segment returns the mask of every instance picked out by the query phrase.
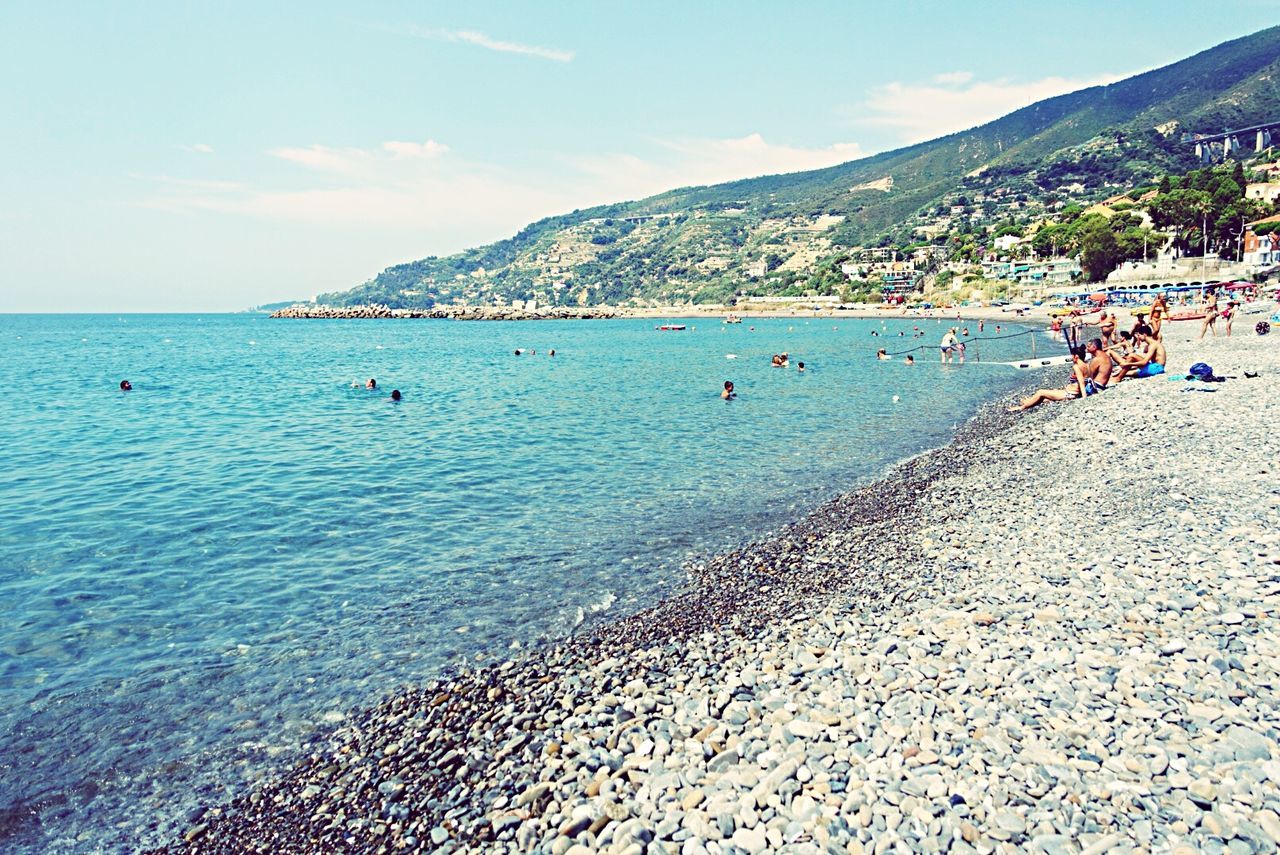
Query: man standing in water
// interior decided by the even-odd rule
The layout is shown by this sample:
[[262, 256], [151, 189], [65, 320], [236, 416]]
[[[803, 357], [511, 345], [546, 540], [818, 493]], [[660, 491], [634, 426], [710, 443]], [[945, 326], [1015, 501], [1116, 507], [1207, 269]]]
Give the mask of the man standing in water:
[[734, 390], [734, 385], [732, 381], [726, 380], [724, 383], [723, 389], [721, 393], [721, 398], [725, 400], [731, 400], [735, 398], [736, 394]]
[[941, 362], [945, 364], [951, 362], [952, 358], [952, 353], [958, 341], [955, 328], [951, 328], [944, 335], [940, 343], [941, 358]]

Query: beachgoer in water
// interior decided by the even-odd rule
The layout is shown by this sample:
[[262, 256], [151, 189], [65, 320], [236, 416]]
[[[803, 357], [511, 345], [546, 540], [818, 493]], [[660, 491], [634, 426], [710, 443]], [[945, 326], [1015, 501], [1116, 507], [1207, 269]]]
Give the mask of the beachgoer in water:
[[397, 389], [393, 389], [390, 396], [390, 400], [394, 402], [399, 402], [402, 398], [401, 392]]
[[970, 335], [970, 331], [966, 326], [962, 331], [962, 336], [967, 337], [971, 336]]
[[119, 385], [120, 391], [131, 391], [133, 387], [132, 386], [128, 379], [120, 381]]
[[878, 350], [876, 355], [878, 360], [889, 360], [891, 357], [888, 356], [884, 348]]
[[951, 328], [945, 333], [940, 342], [941, 362], [945, 364], [950, 362], [952, 358], [952, 350], [958, 341], [955, 328]]
[[376, 379], [370, 377], [365, 385], [366, 389], [370, 389], [371, 390], [376, 389], [377, 385]]
[[514, 350], [514, 355], [518, 356], [522, 354], [523, 351], [518, 348]]
[[782, 367], [782, 359], [780, 354], [772, 354], [771, 365], [773, 367]]
[[909, 354], [905, 357], [904, 364], [909, 365], [914, 365], [915, 363], [914, 356]]
[[549, 354], [547, 354], [551, 357], [554, 357], [556, 352], [554, 348], [549, 350]]
[[978, 333], [982, 333], [984, 329], [984, 322], [983, 320], [979, 320], [978, 325]]
[[798, 372], [803, 373], [805, 370], [805, 362], [798, 362]]
[[725, 400], [735, 399], [736, 395], [733, 382], [726, 379], [721, 395], [721, 398]]

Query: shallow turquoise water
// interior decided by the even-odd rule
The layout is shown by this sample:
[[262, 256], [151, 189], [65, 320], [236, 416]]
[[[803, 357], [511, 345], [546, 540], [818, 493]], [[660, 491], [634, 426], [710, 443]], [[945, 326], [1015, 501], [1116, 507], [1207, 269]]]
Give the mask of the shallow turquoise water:
[[[934, 344], [944, 331], [936, 321], [764, 320], [732, 327], [703, 321], [687, 332], [657, 332], [652, 321], [501, 323], [271, 320], [261, 316], [130, 316], [0, 316], [0, 366], [11, 387], [0, 421], [5, 464], [0, 482], [0, 845], [45, 848], [128, 845], [152, 819], [270, 767], [302, 736], [356, 705], [469, 656], [498, 652], [648, 603], [685, 578], [682, 563], [742, 543], [916, 452], [943, 443], [980, 403], [1018, 383], [1015, 371], [987, 365], [940, 366], [931, 352], [914, 368], [874, 360], [874, 349], [920, 343], [895, 334], [919, 324]], [[1026, 337], [981, 344], [983, 360], [1025, 356]], [[723, 379], [734, 379], [741, 397], [727, 404], [717, 397]], [[770, 354], [790, 351], [792, 370], [770, 368]], [[372, 375], [378, 392], [352, 387]], [[406, 394], [398, 405], [386, 399], [393, 386]]]

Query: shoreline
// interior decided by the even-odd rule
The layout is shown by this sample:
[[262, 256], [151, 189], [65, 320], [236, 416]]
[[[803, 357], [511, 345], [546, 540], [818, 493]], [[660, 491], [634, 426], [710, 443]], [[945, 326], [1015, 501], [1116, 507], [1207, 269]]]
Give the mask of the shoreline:
[[393, 309], [383, 306], [354, 306], [350, 307], [302, 306], [278, 310], [268, 316], [273, 319], [306, 320], [442, 320], [487, 321], [610, 320], [642, 319], [657, 320], [723, 321], [728, 315], [735, 315], [745, 322], [755, 319], [783, 318], [802, 319], [875, 319], [892, 320], [929, 319], [958, 321], [993, 321], [1050, 323], [1052, 306], [1034, 306], [1023, 308], [1021, 315], [1006, 307], [969, 307], [922, 309], [868, 305], [864, 308], [820, 309], [780, 308], [722, 308], [703, 310], [690, 306], [640, 308], [605, 306], [575, 307], [544, 307], [532, 310], [485, 306], [442, 306], [429, 309]]
[[[1232, 380], [1206, 395], [1160, 380], [1128, 382], [1103, 396], [1014, 417], [990, 403], [945, 446], [902, 462], [884, 479], [836, 498], [768, 538], [711, 560], [695, 571], [696, 586], [649, 609], [515, 660], [399, 691], [313, 744], [294, 769], [194, 821], [173, 851], [433, 850], [678, 852], [690, 840], [754, 852], [785, 845], [807, 852], [838, 843], [856, 852], [879, 841], [1074, 852], [1093, 847], [1280, 841], [1280, 735], [1265, 720], [1280, 704], [1274, 658], [1280, 609], [1280, 535], [1280, 500], [1266, 481], [1278, 468], [1236, 431], [1265, 429], [1280, 403], [1276, 341], [1242, 336], [1172, 350], [1177, 368], [1207, 355], [1222, 374], [1263, 366], [1263, 378]], [[1232, 456], [1207, 472], [1152, 473], [1160, 492], [1131, 490], [1129, 455], [1158, 442], [1164, 454], [1188, 458], [1225, 427]], [[1104, 523], [1088, 514], [1090, 495], [1116, 490]], [[1212, 509], [1227, 545], [1216, 543], [1200, 512]], [[1095, 466], [1091, 443], [1120, 462]], [[1054, 724], [1077, 719], [1096, 723], [1082, 732]], [[1211, 653], [1217, 643], [1231, 662], [1220, 669]], [[1137, 438], [1136, 449], [1118, 436], [1120, 423]], [[1168, 542], [1186, 529], [1192, 545]], [[1181, 683], [1158, 681], [1171, 667]]]
[[[911, 536], [922, 524], [911, 508], [945, 468], [961, 466], [970, 446], [996, 438], [1018, 421], [998, 401], [985, 403], [946, 445], [923, 451], [891, 465], [881, 478], [828, 500], [778, 531], [691, 568], [690, 578], [680, 590], [633, 614], [606, 620], [564, 640], [529, 649], [515, 658], [460, 672], [447, 672], [419, 687], [403, 688], [358, 712], [354, 720], [316, 738], [331, 753], [348, 754], [387, 722], [401, 723], [406, 709], [424, 710], [441, 744], [434, 745], [429, 759], [452, 773], [478, 774], [469, 762], [477, 756], [508, 757], [512, 743], [499, 732], [476, 732], [470, 723], [501, 712], [516, 722], [546, 707], [543, 688], [603, 662], [611, 674], [609, 685], [628, 683], [647, 669], [646, 660], [630, 659], [642, 650], [650, 657], [676, 654], [680, 644], [707, 632], [723, 631], [739, 638], [812, 609], [823, 596], [857, 593], [879, 602], [894, 602], [906, 595], [901, 575], [934, 552], [911, 545]], [[299, 806], [315, 764], [304, 761], [222, 807], [212, 806], [182, 832], [182, 841], [154, 851], [307, 850], [307, 842], [293, 835], [281, 840], [274, 831], [282, 815], [254, 813], [286, 792], [284, 805]], [[814, 565], [803, 544], [816, 538], [857, 539], [864, 572], [854, 581], [843, 577], [846, 567]], [[469, 847], [492, 845], [492, 823], [479, 809], [473, 833], [449, 839]], [[364, 849], [375, 841], [353, 843], [315, 838], [316, 852], [335, 845]], [[440, 820], [464, 807], [461, 803], [432, 813]], [[255, 842], [250, 829], [269, 832], [270, 838]], [[865, 517], [865, 525], [849, 526], [847, 517]], [[882, 535], [885, 525], [895, 526], [893, 538]], [[314, 752], [314, 744], [299, 751], [301, 757]], [[884, 508], [892, 508], [893, 520], [885, 520]]]

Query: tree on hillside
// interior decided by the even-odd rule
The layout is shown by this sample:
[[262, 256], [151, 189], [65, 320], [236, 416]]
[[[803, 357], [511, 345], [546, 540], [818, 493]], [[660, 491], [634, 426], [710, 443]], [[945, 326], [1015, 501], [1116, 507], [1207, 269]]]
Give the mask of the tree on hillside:
[[1104, 217], [1088, 217], [1083, 223], [1076, 238], [1080, 253], [1079, 260], [1089, 282], [1098, 282], [1104, 280], [1116, 267], [1122, 259], [1122, 252], [1117, 238]]

